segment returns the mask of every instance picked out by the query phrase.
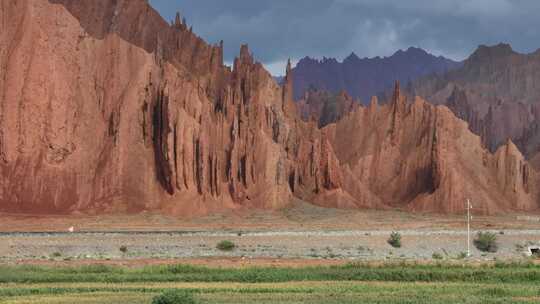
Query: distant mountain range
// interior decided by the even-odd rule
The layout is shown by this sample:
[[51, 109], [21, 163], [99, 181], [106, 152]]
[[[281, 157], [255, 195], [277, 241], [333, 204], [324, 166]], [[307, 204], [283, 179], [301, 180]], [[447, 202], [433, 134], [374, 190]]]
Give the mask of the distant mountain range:
[[508, 140], [514, 141], [520, 150], [529, 158], [533, 159], [536, 166], [540, 165], [539, 153], [540, 149], [540, 50], [530, 54], [521, 54], [514, 51], [509, 44], [500, 44], [493, 46], [479, 46], [475, 52], [465, 61], [462, 67], [441, 75], [431, 76], [418, 79], [409, 87], [409, 95], [419, 95], [436, 104], [445, 104], [459, 117], [468, 122], [472, 131], [482, 136], [484, 143], [490, 150], [494, 151]]
[[[493, 46], [480, 46], [464, 62], [445, 72], [433, 73], [408, 82], [404, 90], [410, 102], [417, 95], [434, 104], [444, 104], [460, 118], [468, 122], [470, 130], [482, 137], [483, 145], [493, 152], [511, 140], [525, 156], [530, 159], [533, 166], [540, 169], [540, 50], [529, 54], [521, 54], [514, 51], [510, 45], [501, 43]], [[317, 120], [321, 127], [338, 120], [349, 112], [354, 110], [344, 92], [334, 93], [316, 88], [313, 84], [298, 101], [299, 110], [305, 120]], [[376, 94], [383, 103], [392, 99], [393, 89], [386, 89], [384, 93]], [[405, 52], [397, 52], [393, 57], [401, 57], [416, 52], [420, 54], [421, 50], [411, 48]], [[343, 66], [352, 59], [347, 59], [342, 63], [337, 64]], [[328, 65], [336, 60], [325, 59]], [[305, 68], [306, 62], [298, 65]], [[319, 61], [319, 66], [325, 65]]]
[[294, 90], [294, 95], [297, 100], [303, 98], [304, 93], [311, 88], [337, 93], [344, 91], [354, 98], [360, 98], [365, 105], [373, 96], [392, 87], [393, 83], [397, 80], [405, 84], [418, 78], [432, 74], [440, 74], [459, 67], [463, 64], [441, 56], [437, 57], [420, 48], [411, 47], [404, 51], [400, 50], [389, 57], [359, 58], [354, 52], [341, 62], [333, 58], [325, 58], [319, 60], [308, 57], [301, 59], [293, 70]]

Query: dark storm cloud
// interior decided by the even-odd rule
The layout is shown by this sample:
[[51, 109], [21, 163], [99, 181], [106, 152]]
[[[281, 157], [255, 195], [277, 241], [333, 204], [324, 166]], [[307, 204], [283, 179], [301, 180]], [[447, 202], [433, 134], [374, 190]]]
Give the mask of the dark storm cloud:
[[296, 60], [305, 56], [342, 58], [353, 51], [360, 56], [389, 56], [398, 49], [413, 46], [421, 47], [435, 54], [461, 60], [471, 53], [479, 44], [511, 43], [515, 50], [522, 52], [531, 52], [540, 47], [540, 0], [411, 0], [407, 1], [395, 0], [149, 0], [167, 20], [171, 20], [178, 9], [196, 33], [211, 43], [224, 39], [226, 60], [230, 62], [238, 52], [240, 44], [247, 42], [257, 59], [265, 63], [274, 74], [281, 74], [288, 57]]

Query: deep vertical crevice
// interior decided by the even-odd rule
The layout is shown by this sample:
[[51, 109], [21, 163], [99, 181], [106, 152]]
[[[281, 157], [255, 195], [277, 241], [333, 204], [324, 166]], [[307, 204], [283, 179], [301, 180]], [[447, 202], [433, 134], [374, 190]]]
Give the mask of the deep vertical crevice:
[[175, 122], [173, 133], [173, 150], [174, 166], [174, 170], [176, 181], [176, 185], [178, 188], [180, 184], [178, 181], [179, 176], [178, 167], [178, 144], [177, 125]]
[[240, 168], [238, 174], [239, 179], [241, 180], [243, 185], [246, 187], [247, 185], [247, 178], [246, 174], [247, 174], [246, 162], [247, 160], [245, 155], [241, 158], [240, 163]]
[[288, 180], [290, 189], [293, 194], [295, 191], [295, 171], [293, 170], [289, 175], [289, 176]]
[[203, 191], [202, 187], [203, 171], [203, 162], [204, 160], [202, 156], [202, 150], [201, 143], [200, 139], [197, 139], [195, 143], [195, 173], [197, 188], [200, 195]]
[[170, 194], [174, 194], [174, 190], [172, 184], [172, 171], [170, 167], [168, 156], [168, 145], [167, 140], [168, 136], [171, 131], [169, 126], [168, 111], [168, 97], [164, 95], [163, 91], [159, 90], [153, 110], [153, 139], [155, 160], [157, 179], [166, 191]]

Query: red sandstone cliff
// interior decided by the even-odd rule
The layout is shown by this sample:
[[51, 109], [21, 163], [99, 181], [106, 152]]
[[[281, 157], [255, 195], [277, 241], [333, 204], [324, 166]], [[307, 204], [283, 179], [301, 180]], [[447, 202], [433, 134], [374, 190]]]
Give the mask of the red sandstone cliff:
[[293, 109], [291, 80], [281, 89], [268, 73], [250, 56], [247, 46], [243, 46], [232, 70], [222, 65], [222, 46], [210, 46], [194, 35], [179, 19], [169, 26], [144, 0], [114, 1], [2, 0], [2, 23], [7, 30], [2, 32], [1, 41], [4, 46], [1, 59], [3, 73], [1, 109], [1, 162], [0, 208], [7, 211], [41, 213], [132, 211], [147, 209], [166, 209], [180, 214], [203, 213], [215, 209], [240, 207], [279, 208], [288, 204], [293, 193], [306, 198], [339, 188], [339, 170], [333, 151], [318, 129], [297, 119]]
[[418, 96], [412, 102], [407, 102], [396, 86], [391, 104], [379, 105], [375, 98], [369, 107], [359, 109], [334, 125], [327, 126], [324, 131], [329, 135], [342, 166], [374, 195], [389, 205], [415, 211], [444, 212], [459, 212], [463, 210], [463, 202], [470, 197], [475, 203], [475, 207], [485, 213], [491, 213], [510, 209], [533, 210], [539, 207], [536, 187], [537, 173], [531, 169], [513, 143], [509, 142], [494, 155], [482, 147], [480, 138], [469, 131], [466, 123], [456, 118], [447, 107], [431, 105]]
[[290, 64], [282, 87], [253, 59], [246, 45], [242, 47], [232, 69], [223, 66], [222, 45], [210, 46], [196, 36], [180, 17], [169, 25], [143, 0], [0, 0], [1, 17], [0, 94], [0, 211], [44, 214], [78, 212], [94, 213], [157, 210], [182, 215], [201, 214], [224, 208], [281, 208], [297, 198], [323, 206], [345, 208], [383, 208], [391, 206], [423, 211], [460, 212], [465, 197], [471, 196], [486, 213], [504, 210], [538, 210], [537, 175], [511, 143], [494, 155], [483, 149], [478, 138], [445, 107], [435, 107], [420, 100], [408, 105], [397, 87], [392, 104], [381, 106], [375, 101], [367, 108], [360, 107], [335, 124], [319, 129], [315, 123], [303, 122], [295, 109]]

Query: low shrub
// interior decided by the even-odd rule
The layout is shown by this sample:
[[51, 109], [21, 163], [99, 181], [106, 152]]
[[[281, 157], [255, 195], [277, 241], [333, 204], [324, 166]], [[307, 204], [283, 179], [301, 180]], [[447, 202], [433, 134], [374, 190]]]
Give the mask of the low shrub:
[[152, 304], [195, 304], [196, 302], [192, 294], [186, 291], [180, 290], [169, 290], [153, 298]]
[[127, 253], [128, 249], [127, 246], [123, 245], [118, 249], [123, 253]]
[[393, 247], [396, 248], [400, 248], [401, 246], [401, 234], [397, 232], [392, 232], [390, 236], [390, 237], [387, 242]]
[[495, 233], [487, 232], [478, 232], [473, 242], [476, 248], [481, 251], [486, 252], [496, 252], [498, 248], [497, 241], [497, 236]]
[[432, 258], [436, 260], [442, 260], [443, 258], [443, 256], [439, 253], [436, 252], [432, 254]]
[[228, 240], [224, 240], [224, 241], [219, 242], [216, 247], [218, 249], [222, 251], [230, 251], [234, 250], [236, 246], [233, 242]]

